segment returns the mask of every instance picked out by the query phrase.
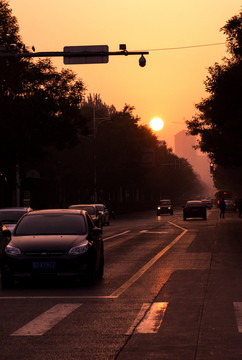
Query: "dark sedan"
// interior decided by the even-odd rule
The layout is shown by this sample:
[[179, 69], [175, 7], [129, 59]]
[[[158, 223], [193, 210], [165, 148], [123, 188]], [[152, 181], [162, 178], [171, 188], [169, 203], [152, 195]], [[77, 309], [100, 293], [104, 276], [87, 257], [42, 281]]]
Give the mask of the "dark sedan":
[[47, 278], [54, 277], [72, 277], [84, 279], [89, 283], [93, 283], [98, 278], [102, 278], [104, 265], [104, 257], [102, 231], [100, 228], [96, 228], [87, 211], [63, 209], [52, 209], [29, 212], [22, 217], [18, 223], [12, 235], [11, 240], [4, 249], [1, 255], [1, 275], [2, 287], [9, 287], [13, 286], [16, 279], [24, 278], [39, 277]]
[[69, 209], [73, 209], [84, 210], [88, 212], [92, 219], [95, 225], [100, 228], [102, 227], [102, 215], [99, 211], [96, 205], [92, 204], [77, 204], [75, 205], [71, 205], [70, 204]]
[[205, 221], [207, 217], [207, 213], [206, 206], [202, 203], [204, 202], [200, 201], [194, 200], [196, 201], [187, 201], [186, 205], [183, 209], [183, 217], [185, 221], [188, 218], [195, 218], [202, 217]]
[[168, 214], [173, 215], [173, 207], [171, 201], [172, 200], [166, 199], [162, 200], [160, 200], [158, 205], [157, 208], [157, 216], [160, 216], [162, 214]]

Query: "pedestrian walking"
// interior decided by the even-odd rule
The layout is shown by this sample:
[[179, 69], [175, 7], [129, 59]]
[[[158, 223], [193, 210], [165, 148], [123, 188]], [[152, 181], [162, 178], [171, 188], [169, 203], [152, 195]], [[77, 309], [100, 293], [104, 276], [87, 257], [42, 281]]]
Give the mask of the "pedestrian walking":
[[223, 217], [224, 219], [225, 213], [226, 205], [223, 197], [219, 202], [220, 214], [220, 218]]

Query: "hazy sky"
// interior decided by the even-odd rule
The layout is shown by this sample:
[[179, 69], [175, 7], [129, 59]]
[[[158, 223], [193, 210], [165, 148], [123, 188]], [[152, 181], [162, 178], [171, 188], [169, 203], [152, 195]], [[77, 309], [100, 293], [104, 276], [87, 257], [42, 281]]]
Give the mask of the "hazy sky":
[[9, 0], [9, 4], [18, 20], [21, 36], [26, 45], [34, 45], [37, 51], [63, 51], [63, 46], [104, 45], [108, 45], [110, 51], [119, 51], [119, 44], [126, 43], [128, 51], [145, 50], [151, 52], [146, 56], [147, 64], [143, 69], [138, 64], [139, 56], [109, 56], [109, 64], [63, 65], [63, 58], [52, 58], [53, 63], [59, 69], [69, 67], [86, 83], [87, 93], [100, 93], [102, 100], [109, 105], [113, 105], [120, 111], [126, 103], [135, 107], [135, 112], [141, 119], [141, 123], [148, 124], [153, 117], [161, 117], [164, 121], [164, 128], [157, 134], [159, 138], [167, 141], [168, 145], [174, 148], [174, 135], [179, 131], [185, 129], [184, 119], [190, 119], [195, 113], [195, 105], [206, 95], [203, 82], [208, 74], [207, 68], [227, 55], [225, 45], [212, 46], [177, 50], [159, 50], [159, 49], [208, 44], [225, 42], [225, 36], [220, 30], [232, 16], [237, 15], [241, 9], [241, 0], [124, 0], [120, 1], [112, 0]]

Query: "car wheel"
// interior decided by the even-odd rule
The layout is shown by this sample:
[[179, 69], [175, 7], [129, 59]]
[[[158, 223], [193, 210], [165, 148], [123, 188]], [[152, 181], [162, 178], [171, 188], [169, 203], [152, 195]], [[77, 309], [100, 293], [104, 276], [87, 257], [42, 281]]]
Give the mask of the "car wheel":
[[109, 221], [108, 222], [107, 220], [106, 225], [109, 226]]
[[161, 213], [157, 212], [157, 216], [160, 216], [160, 214]]
[[183, 217], [184, 221], [186, 221], [186, 216]]
[[171, 210], [170, 215], [173, 215], [173, 211], [172, 212]]
[[2, 288], [10, 288], [14, 286], [14, 278], [8, 273], [7, 273], [3, 270], [1, 270], [1, 278]]
[[205, 214], [203, 217], [203, 220], [206, 220], [207, 218]]

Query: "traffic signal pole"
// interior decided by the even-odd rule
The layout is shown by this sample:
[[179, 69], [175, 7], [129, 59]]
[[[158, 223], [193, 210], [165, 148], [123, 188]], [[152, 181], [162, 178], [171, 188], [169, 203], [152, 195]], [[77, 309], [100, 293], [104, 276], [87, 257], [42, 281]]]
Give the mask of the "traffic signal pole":
[[120, 51], [109, 51], [107, 45], [93, 46], [70, 46], [64, 47], [64, 51], [31, 52], [24, 50], [18, 48], [17, 44], [11, 44], [8, 50], [1, 46], [0, 53], [0, 58], [32, 58], [39, 57], [37, 58], [46, 57], [63, 57], [65, 64], [76, 64], [99, 63], [107, 63], [110, 56], [119, 56], [140, 55], [139, 64], [142, 68], [146, 65], [146, 61], [144, 56], [150, 53], [147, 51], [128, 51], [125, 44], [120, 44]]

